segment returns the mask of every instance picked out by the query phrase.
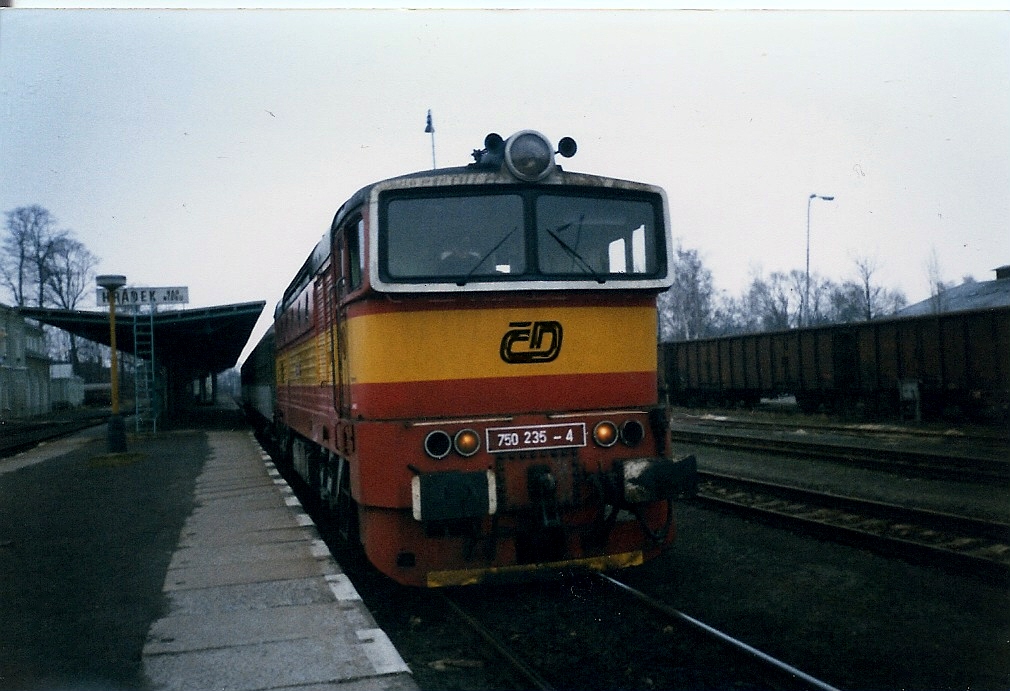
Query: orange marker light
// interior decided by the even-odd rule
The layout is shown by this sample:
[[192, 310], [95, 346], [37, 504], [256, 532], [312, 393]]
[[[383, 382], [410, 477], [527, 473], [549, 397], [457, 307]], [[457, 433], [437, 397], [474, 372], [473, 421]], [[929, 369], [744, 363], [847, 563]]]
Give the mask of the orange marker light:
[[618, 431], [616, 426], [611, 421], [604, 421], [599, 423], [594, 427], [593, 436], [596, 443], [603, 447], [609, 447], [614, 445], [618, 439]]
[[474, 455], [480, 448], [480, 436], [473, 430], [469, 429], [465, 429], [458, 432], [454, 438], [454, 446], [457, 452], [464, 457], [468, 457]]

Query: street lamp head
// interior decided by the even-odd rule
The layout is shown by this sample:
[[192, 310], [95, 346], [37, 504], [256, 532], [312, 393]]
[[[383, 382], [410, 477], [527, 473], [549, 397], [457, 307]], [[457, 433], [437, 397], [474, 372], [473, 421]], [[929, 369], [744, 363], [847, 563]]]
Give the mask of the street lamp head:
[[96, 277], [97, 285], [110, 291], [114, 291], [126, 284], [126, 277], [122, 275], [100, 275]]
[[832, 201], [834, 200], [834, 196], [821, 196], [820, 198], [825, 201]]
[[825, 201], [833, 201], [835, 196], [829, 196], [819, 195], [815, 193], [809, 195], [809, 199], [812, 200], [816, 198], [819, 198]]

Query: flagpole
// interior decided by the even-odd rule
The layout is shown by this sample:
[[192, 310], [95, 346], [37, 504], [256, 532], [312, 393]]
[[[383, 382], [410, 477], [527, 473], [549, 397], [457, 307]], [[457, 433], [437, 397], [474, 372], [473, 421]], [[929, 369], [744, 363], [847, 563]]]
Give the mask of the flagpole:
[[431, 109], [428, 109], [425, 132], [431, 134], [432, 160], [432, 168], [436, 169], [435, 146], [435, 139], [434, 135], [435, 131], [433, 124]]

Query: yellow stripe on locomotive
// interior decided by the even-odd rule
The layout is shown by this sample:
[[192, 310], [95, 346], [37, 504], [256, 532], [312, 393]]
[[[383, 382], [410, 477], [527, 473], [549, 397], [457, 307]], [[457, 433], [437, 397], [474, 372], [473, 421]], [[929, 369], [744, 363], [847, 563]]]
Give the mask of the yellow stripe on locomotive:
[[534, 375], [584, 374], [656, 371], [657, 352], [654, 345], [656, 326], [655, 308], [614, 305], [576, 308], [549, 307], [386, 312], [353, 318], [348, 321], [348, 355], [351, 366], [351, 382], [357, 384], [517, 377]]

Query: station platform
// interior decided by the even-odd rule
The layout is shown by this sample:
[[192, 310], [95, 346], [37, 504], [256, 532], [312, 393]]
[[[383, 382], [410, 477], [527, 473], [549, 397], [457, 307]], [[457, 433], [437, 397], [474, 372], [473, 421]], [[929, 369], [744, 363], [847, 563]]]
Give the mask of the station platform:
[[[417, 688], [409, 669], [330, 554], [294, 495], [247, 428], [217, 425], [212, 429], [175, 429], [147, 438], [129, 438], [127, 454], [105, 455], [105, 436], [93, 431], [0, 461], [0, 494], [24, 499], [0, 508], [0, 620], [0, 667], [0, 688], [140, 688], [174, 690], [195, 689], [346, 689], [405, 690]], [[40, 491], [46, 482], [54, 492]]]

